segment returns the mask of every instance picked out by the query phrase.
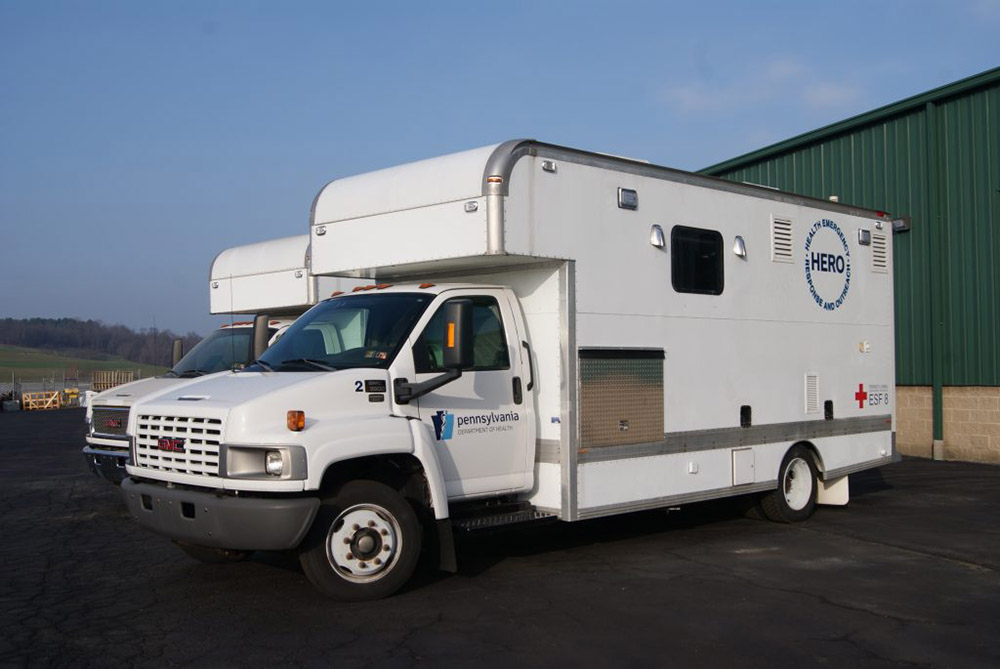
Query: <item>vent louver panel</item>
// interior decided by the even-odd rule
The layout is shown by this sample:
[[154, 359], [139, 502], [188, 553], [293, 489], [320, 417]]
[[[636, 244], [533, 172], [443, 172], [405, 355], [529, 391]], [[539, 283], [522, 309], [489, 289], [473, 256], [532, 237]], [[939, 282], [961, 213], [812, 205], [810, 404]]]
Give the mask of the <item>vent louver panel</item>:
[[793, 247], [792, 224], [791, 220], [775, 218], [772, 221], [771, 232], [772, 254], [772, 261], [789, 263], [793, 262]]
[[888, 260], [887, 237], [885, 234], [873, 233], [871, 249], [872, 251], [872, 268], [874, 272], [887, 273], [888, 269]]
[[819, 395], [819, 376], [815, 373], [807, 373], [805, 377], [805, 414], [818, 413], [820, 408]]

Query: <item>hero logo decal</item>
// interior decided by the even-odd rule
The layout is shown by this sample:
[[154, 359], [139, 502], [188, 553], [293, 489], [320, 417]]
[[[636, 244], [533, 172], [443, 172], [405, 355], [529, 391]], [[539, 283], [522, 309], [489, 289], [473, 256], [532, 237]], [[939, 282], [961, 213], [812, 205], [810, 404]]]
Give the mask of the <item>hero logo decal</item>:
[[444, 410], [438, 410], [432, 417], [436, 438], [439, 441], [447, 440], [452, 438], [454, 423], [454, 415]]
[[160, 437], [157, 442], [157, 448], [162, 451], [185, 453], [186, 449], [184, 447], [186, 440], [182, 438], [178, 438]]
[[813, 224], [806, 237], [804, 266], [806, 279], [811, 296], [818, 306], [827, 311], [832, 311], [842, 306], [850, 289], [851, 271], [851, 261], [849, 248], [846, 237], [837, 224], [831, 220], [823, 219]]

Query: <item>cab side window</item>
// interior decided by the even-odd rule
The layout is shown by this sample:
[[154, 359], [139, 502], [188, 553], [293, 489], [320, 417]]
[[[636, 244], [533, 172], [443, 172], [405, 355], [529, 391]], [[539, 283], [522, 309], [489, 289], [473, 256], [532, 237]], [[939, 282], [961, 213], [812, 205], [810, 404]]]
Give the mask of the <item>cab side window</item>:
[[[469, 371], [484, 371], [509, 369], [510, 365], [508, 350], [498, 303], [494, 297], [479, 296], [456, 298], [470, 300], [473, 304], [473, 319], [474, 367]], [[442, 346], [444, 327], [444, 305], [442, 305], [430, 320], [414, 347], [414, 360], [416, 373], [437, 373], [444, 372]]]

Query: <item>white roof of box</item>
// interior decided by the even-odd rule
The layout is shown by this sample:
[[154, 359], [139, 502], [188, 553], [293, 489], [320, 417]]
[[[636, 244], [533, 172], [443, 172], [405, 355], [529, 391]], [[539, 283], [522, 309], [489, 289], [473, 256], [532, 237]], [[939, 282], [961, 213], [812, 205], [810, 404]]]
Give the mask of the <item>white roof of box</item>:
[[313, 206], [311, 223], [315, 225], [409, 209], [415, 207], [480, 198], [483, 193], [483, 177], [489, 161], [500, 144], [447, 155], [335, 180], [327, 184], [316, 197]]
[[307, 268], [306, 258], [309, 246], [309, 235], [303, 234], [240, 246], [227, 249], [218, 254], [212, 264], [210, 272], [210, 280], [245, 277], [290, 270]]

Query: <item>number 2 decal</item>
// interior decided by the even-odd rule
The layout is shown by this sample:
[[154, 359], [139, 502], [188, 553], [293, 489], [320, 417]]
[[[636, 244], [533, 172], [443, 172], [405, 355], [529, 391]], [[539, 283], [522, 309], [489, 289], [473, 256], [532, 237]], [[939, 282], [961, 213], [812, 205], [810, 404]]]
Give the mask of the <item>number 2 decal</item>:
[[355, 392], [363, 392], [363, 385], [362, 381], [356, 381], [354, 382], [355, 386]]

